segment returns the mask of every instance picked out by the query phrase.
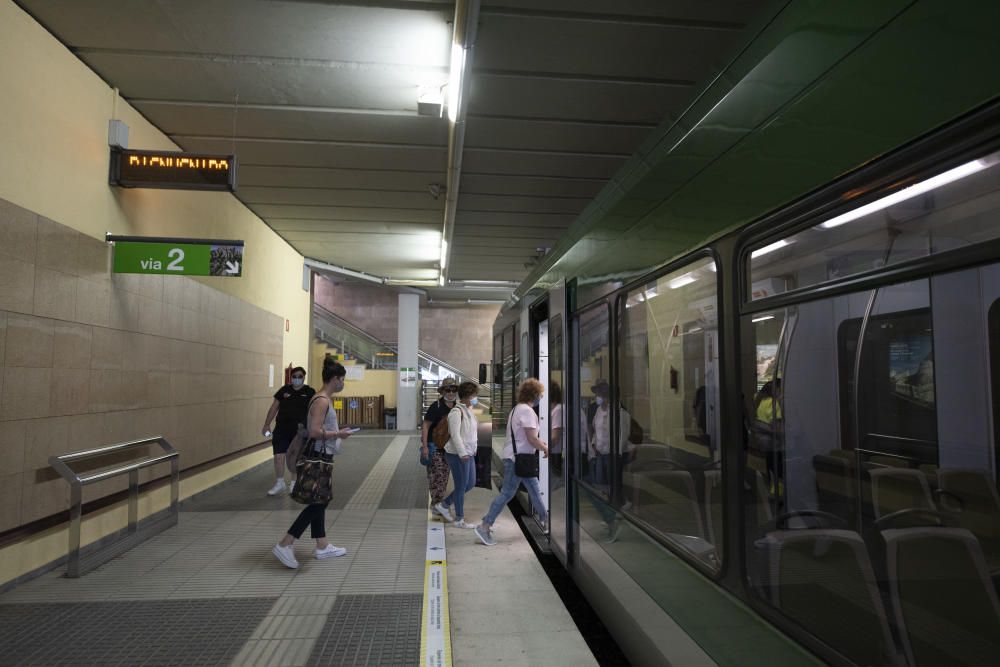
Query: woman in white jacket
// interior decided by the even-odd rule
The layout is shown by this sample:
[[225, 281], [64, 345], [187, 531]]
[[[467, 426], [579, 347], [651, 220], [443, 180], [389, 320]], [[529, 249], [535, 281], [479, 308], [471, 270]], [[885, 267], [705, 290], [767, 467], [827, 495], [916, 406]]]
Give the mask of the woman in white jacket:
[[478, 386], [472, 382], [463, 382], [458, 389], [458, 402], [448, 415], [449, 439], [445, 447], [445, 455], [451, 471], [454, 489], [441, 503], [449, 509], [454, 505], [455, 521], [452, 525], [459, 528], [474, 528], [475, 524], [464, 523], [464, 495], [475, 486], [476, 478], [475, 457], [478, 444], [478, 430], [475, 416], [470, 409], [477, 404]]

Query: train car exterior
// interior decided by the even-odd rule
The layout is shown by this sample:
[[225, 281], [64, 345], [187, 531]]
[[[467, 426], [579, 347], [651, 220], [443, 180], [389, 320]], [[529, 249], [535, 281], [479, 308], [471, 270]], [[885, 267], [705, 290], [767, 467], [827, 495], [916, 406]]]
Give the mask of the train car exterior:
[[526, 280], [494, 324], [494, 444], [502, 442], [517, 383], [535, 375], [548, 387], [539, 414], [552, 453], [540, 474], [550, 521], [533, 527], [539, 541], [561, 559], [634, 664], [801, 664], [894, 665], [995, 664], [1000, 652], [1000, 245], [1000, 41], [990, 32], [1000, 18], [1000, 4], [989, 2], [792, 2], [778, 8], [681, 118], [664, 123], [580, 218], [549, 260]]

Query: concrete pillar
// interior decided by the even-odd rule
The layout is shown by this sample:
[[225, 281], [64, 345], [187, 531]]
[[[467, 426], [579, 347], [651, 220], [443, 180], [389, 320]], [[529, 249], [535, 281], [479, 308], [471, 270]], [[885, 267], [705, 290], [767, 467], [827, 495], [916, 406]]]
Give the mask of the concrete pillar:
[[407, 430], [416, 428], [420, 417], [419, 392], [418, 350], [419, 336], [419, 295], [402, 293], [398, 297], [398, 356], [399, 382], [397, 392], [397, 429]]

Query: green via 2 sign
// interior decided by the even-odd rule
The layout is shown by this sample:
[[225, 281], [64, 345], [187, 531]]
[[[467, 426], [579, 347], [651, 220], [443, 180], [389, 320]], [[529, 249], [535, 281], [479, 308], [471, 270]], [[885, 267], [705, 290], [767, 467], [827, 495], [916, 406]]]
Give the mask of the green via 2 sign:
[[113, 272], [118, 273], [241, 277], [243, 268], [243, 241], [231, 240], [213, 240], [115, 236], [108, 234], [105, 239], [114, 244]]

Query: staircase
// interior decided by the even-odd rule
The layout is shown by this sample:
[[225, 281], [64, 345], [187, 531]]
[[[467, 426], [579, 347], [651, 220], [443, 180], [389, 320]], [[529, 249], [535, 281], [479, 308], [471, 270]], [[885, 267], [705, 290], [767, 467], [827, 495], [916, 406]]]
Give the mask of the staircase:
[[[398, 343], [382, 341], [320, 305], [313, 303], [314, 337], [316, 341], [374, 369], [398, 370]], [[491, 385], [478, 383], [476, 379], [445, 362], [418, 349], [418, 366], [422, 389], [422, 403], [424, 411], [439, 397], [437, 389], [441, 380], [447, 377], [454, 377], [459, 382], [472, 381], [479, 385], [479, 405], [489, 412]]]

